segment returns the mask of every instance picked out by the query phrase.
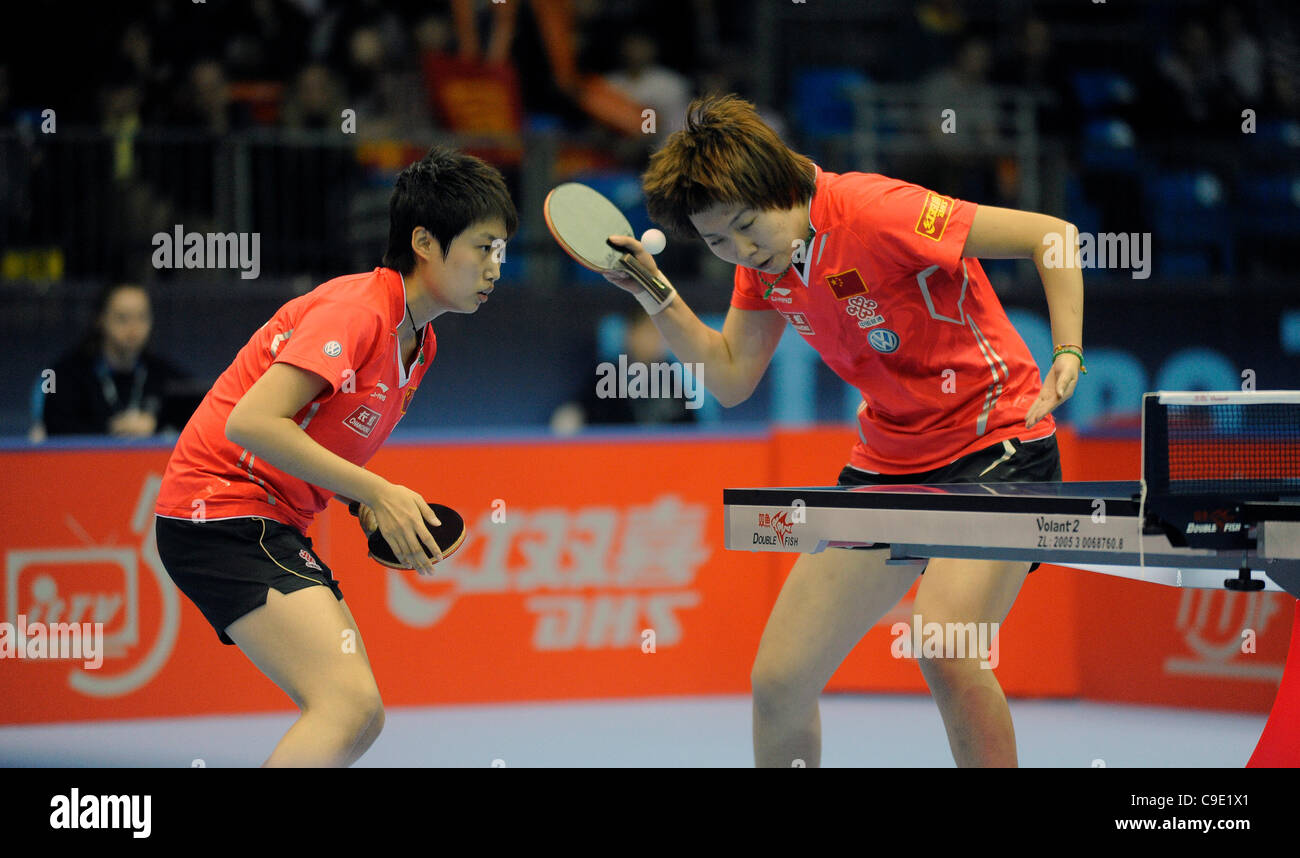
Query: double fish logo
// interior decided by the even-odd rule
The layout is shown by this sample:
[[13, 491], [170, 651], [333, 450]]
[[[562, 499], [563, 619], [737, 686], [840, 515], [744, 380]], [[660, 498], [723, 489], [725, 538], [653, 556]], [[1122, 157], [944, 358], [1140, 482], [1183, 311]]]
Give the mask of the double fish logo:
[[793, 523], [789, 517], [788, 510], [783, 510], [772, 516], [770, 523], [771, 528], [778, 538], [783, 546], [791, 544], [787, 541], [793, 532]]

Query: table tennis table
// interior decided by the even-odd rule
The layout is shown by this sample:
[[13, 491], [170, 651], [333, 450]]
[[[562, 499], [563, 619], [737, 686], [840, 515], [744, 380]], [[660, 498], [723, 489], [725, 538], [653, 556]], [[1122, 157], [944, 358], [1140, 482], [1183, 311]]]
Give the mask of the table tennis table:
[[1225, 529], [1243, 545], [1235, 548], [1201, 548], [1179, 543], [1180, 528], [1160, 525], [1155, 514], [1143, 508], [1140, 482], [990, 483], [724, 489], [725, 547], [735, 550], [817, 553], [826, 549], [888, 544], [891, 564], [919, 564], [936, 557], [1042, 562], [1178, 587], [1284, 590], [1300, 598], [1300, 496], [1266, 500], [1234, 500], [1228, 497], [1199, 521], [1187, 521], [1181, 529], [1192, 532]]
[[[1283, 591], [1300, 600], [1300, 391], [1158, 392], [1143, 395], [1141, 481], [980, 483], [724, 489], [725, 547], [732, 550], [816, 553], [826, 550], [888, 545], [889, 563], [923, 566], [930, 558], [963, 558], [1046, 563], [1176, 587], [1246, 591]], [[1290, 653], [1274, 706], [1249, 765], [1300, 765], [1300, 605], [1297, 601]]]

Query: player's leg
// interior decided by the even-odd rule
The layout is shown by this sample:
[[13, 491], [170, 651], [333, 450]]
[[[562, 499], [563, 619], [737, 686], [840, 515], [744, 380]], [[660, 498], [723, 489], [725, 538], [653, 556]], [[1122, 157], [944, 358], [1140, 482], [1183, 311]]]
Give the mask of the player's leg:
[[818, 554], [799, 555], [784, 584], [766, 624], [751, 672], [755, 761], [758, 766], [791, 767], [796, 759], [811, 767], [820, 765], [821, 743], [818, 697], [835, 670], [866, 632], [908, 592], [919, 571], [917, 567], [887, 566], [888, 549], [857, 550], [829, 549]]
[[[959, 766], [1016, 766], [1017, 760], [1014, 731], [1006, 699], [992, 669], [981, 667], [978, 653], [972, 654], [967, 649], [967, 657], [918, 658], [919, 665], [941, 713], [955, 760]], [[947, 623], [982, 623], [986, 642], [995, 622], [1000, 629], [1028, 573], [1029, 563], [947, 559], [932, 559], [927, 567], [912, 607], [924, 627], [937, 622], [940, 629], [948, 629]]]
[[[376, 738], [383, 723], [383, 710], [379, 692], [350, 612], [327, 586], [310, 586], [285, 595], [269, 588], [266, 604], [244, 615], [226, 628], [226, 633], [260, 670], [287, 693], [302, 712], [266, 761], [265, 766], [346, 766], [358, 759]], [[355, 646], [348, 645], [350, 637], [355, 635]]]
[[[350, 765], [362, 756], [374, 742], [382, 731], [385, 721], [385, 716], [381, 702], [381, 707], [367, 734], [354, 750], [354, 756], [344, 764]], [[364, 662], [373, 679], [373, 673], [359, 628], [345, 600], [338, 600], [337, 604], [342, 611], [355, 634], [355, 640], [357, 653]]]

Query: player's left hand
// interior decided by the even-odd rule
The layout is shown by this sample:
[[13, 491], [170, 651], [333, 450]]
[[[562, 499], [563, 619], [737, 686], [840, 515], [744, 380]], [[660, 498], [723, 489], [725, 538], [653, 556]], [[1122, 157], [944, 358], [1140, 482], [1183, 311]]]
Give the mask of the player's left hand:
[[1081, 365], [1077, 357], [1068, 353], [1058, 355], [1043, 383], [1039, 397], [1029, 409], [1026, 420], [1026, 428], [1030, 428], [1071, 397], [1076, 386]]

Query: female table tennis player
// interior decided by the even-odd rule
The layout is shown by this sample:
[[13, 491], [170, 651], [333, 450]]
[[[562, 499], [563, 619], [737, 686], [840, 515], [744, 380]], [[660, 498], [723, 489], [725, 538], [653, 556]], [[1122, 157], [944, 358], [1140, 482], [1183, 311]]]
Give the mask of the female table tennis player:
[[[156, 507], [157, 548], [168, 573], [214, 627], [222, 643], [235, 645], [302, 710], [266, 762], [266, 766], [351, 765], [373, 743], [383, 725], [382, 702], [353, 618], [329, 567], [313, 550], [305, 531], [332, 496], [359, 501], [362, 522], [379, 528], [400, 560], [426, 574], [440, 556], [427, 526], [440, 523], [419, 494], [363, 468], [400, 420], [436, 351], [430, 321], [444, 312], [472, 313], [487, 299], [500, 275], [500, 248], [517, 227], [517, 214], [500, 173], [477, 158], [437, 147], [400, 173], [390, 201], [390, 235], [382, 268], [331, 280], [280, 308], [250, 339], [212, 388], [178, 439], [165, 473]], [[354, 635], [356, 647], [343, 646]]]
[[[745, 401], [760, 380], [788, 322], [837, 374], [863, 393], [858, 415], [860, 437], [839, 477], [839, 484], [1061, 480], [1052, 410], [1071, 395], [1082, 366], [1082, 279], [1073, 254], [1059, 265], [1044, 260], [1045, 237], [1065, 234], [1068, 224], [1048, 215], [978, 206], [880, 175], [827, 172], [786, 147], [749, 104], [733, 96], [713, 96], [692, 103], [685, 128], [669, 137], [642, 178], [650, 217], [677, 235], [700, 236], [715, 255], [736, 266], [730, 310], [720, 332], [703, 325], [678, 295], [657, 303], [628, 274], [609, 272], [606, 278], [639, 297], [679, 360], [702, 363], [708, 388], [725, 407]], [[781, 590], [761, 639], [752, 672], [755, 763], [776, 766], [820, 763], [819, 694], [849, 650], [910, 590], [916, 569], [886, 566], [887, 550], [837, 550], [799, 557]], [[1016, 746], [1008, 705], [994, 674], [972, 658], [922, 658], [918, 663], [942, 714], [954, 760], [960, 765], [1016, 765]], [[1002, 623], [1031, 567], [1026, 563], [934, 559], [927, 566], [912, 609], [924, 622]], [[1002, 308], [976, 258], [1033, 257], [1046, 292], [1057, 353], [1045, 380]], [[655, 261], [633, 238], [610, 238], [655, 273]]]

